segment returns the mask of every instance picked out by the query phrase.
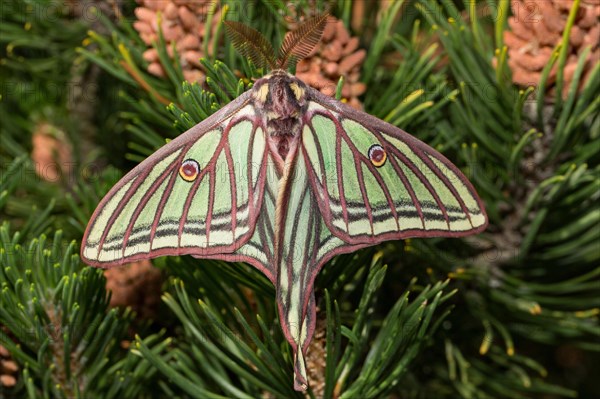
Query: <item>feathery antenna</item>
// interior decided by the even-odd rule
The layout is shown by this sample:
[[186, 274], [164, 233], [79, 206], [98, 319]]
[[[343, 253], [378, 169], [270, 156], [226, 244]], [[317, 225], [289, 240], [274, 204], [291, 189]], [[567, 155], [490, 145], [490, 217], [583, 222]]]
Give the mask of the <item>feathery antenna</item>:
[[227, 33], [237, 51], [243, 56], [249, 58], [256, 67], [266, 67], [273, 70], [276, 67], [275, 52], [270, 42], [258, 31], [248, 26], [238, 22], [232, 21], [224, 21]]
[[328, 18], [328, 14], [324, 13], [309, 19], [300, 25], [293, 31], [287, 33], [280, 48], [277, 66], [285, 70], [292, 60], [296, 62], [308, 56], [321, 39]]
[[292, 62], [294, 63], [308, 56], [321, 39], [328, 17], [328, 13], [323, 13], [311, 18], [299, 25], [297, 29], [287, 33], [279, 50], [279, 57], [275, 59], [275, 51], [270, 42], [258, 31], [250, 27], [239, 22], [231, 21], [224, 21], [227, 33], [237, 51], [243, 56], [249, 58], [254, 65], [259, 68], [264, 67], [271, 69], [286, 69]]

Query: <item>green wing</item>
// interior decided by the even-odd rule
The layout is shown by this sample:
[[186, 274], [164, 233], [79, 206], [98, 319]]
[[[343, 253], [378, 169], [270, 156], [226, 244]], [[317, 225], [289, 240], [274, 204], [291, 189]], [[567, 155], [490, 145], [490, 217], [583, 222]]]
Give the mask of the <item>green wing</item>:
[[307, 168], [311, 178], [311, 186], [316, 196], [321, 214], [332, 233], [349, 244], [374, 244], [386, 240], [412, 237], [461, 236], [482, 231], [488, 223], [482, 204], [471, 184], [461, 172], [441, 154], [398, 128], [311, 91], [313, 98], [309, 105], [302, 140], [302, 150], [307, 161]]
[[254, 108], [245, 94], [234, 102], [168, 144], [144, 161], [123, 178], [103, 199], [91, 219], [83, 239], [82, 256], [88, 264], [104, 267], [120, 264], [138, 259], [169, 255], [191, 254], [200, 258], [224, 253], [223, 259], [244, 244], [252, 235], [262, 202], [265, 184], [267, 151], [265, 134], [256, 117]]

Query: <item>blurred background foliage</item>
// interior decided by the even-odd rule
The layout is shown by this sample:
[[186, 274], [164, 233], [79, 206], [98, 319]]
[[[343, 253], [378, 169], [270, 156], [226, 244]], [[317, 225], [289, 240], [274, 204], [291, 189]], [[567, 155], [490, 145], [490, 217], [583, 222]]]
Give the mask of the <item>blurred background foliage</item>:
[[590, 398], [600, 396], [594, 372], [600, 369], [600, 228], [600, 156], [598, 3], [591, 0], [529, 2], [446, 0], [366, 1], [272, 0], [236, 1], [114, 1], [2, 0], [0, 11], [0, 285], [0, 397], [112, 397], [283, 398], [303, 396], [292, 389], [291, 352], [278, 326], [273, 287], [263, 275], [246, 265], [172, 256], [104, 272], [83, 265], [76, 254], [85, 226], [98, 201], [122, 175], [162, 145], [232, 100], [265, 73], [238, 56], [224, 34], [223, 19], [237, 20], [257, 28], [276, 46], [298, 22], [327, 8], [332, 16], [321, 45], [294, 70], [306, 83], [404, 129], [444, 153], [468, 175], [486, 204], [491, 226], [483, 235], [461, 239], [415, 239], [385, 244], [333, 259], [316, 279], [319, 321], [308, 359], [311, 384], [307, 396], [330, 398]]

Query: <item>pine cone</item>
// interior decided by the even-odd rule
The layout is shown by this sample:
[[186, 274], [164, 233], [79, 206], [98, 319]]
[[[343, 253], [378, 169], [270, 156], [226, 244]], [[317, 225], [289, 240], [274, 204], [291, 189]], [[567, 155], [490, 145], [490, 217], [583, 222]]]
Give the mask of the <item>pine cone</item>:
[[[151, 46], [158, 39], [159, 23], [166, 43], [169, 55], [173, 57], [172, 43], [175, 43], [175, 47], [180, 57], [180, 61], [185, 79], [191, 82], [203, 82], [205, 77], [200, 67], [200, 58], [208, 55], [203, 53], [204, 46], [203, 42], [207, 15], [214, 0], [136, 0], [140, 6], [134, 10], [137, 20], [133, 25], [149, 48], [143, 54], [145, 60], [149, 62], [148, 70], [151, 74], [161, 77], [165, 77], [165, 72], [159, 60], [158, 52]], [[221, 12], [218, 8], [213, 17], [213, 25], [210, 30], [214, 35]], [[212, 54], [213, 49], [209, 47], [208, 51]]]
[[0, 345], [0, 390], [1, 392], [3, 387], [9, 388], [14, 386], [17, 381], [17, 376], [19, 369], [18, 364], [13, 360], [10, 353], [4, 346]]
[[109, 269], [104, 272], [106, 279], [106, 289], [112, 292], [110, 304], [113, 307], [130, 307], [136, 312], [139, 317], [144, 319], [152, 317], [155, 313], [160, 302], [161, 291], [161, 287], [163, 280], [160, 270], [154, 267], [148, 259], [143, 261], [131, 263], [122, 267]]
[[71, 174], [73, 166], [72, 157], [72, 148], [64, 132], [58, 128], [46, 122], [41, 122], [36, 125], [32, 138], [32, 149], [31, 158], [34, 163], [36, 172], [39, 177], [46, 181], [56, 183], [62, 180], [66, 180]]
[[315, 47], [310, 56], [300, 61], [297, 66], [296, 76], [312, 87], [327, 95], [334, 96], [338, 81], [341, 76], [346, 77], [342, 90], [342, 98], [356, 109], [363, 109], [358, 97], [366, 91], [366, 85], [360, 81], [360, 69], [366, 56], [366, 51], [359, 48], [359, 37], [351, 37], [342, 20], [338, 20], [334, 17], [329, 17], [321, 42]]
[[[511, 4], [513, 15], [507, 19], [511, 31], [504, 31], [504, 41], [508, 48], [509, 59], [508, 64], [512, 72], [512, 79], [517, 85], [525, 87], [535, 85], [539, 82], [543, 68], [548, 64], [554, 48], [561, 40], [568, 16], [574, 0], [547, 0], [535, 2], [526, 2], [522, 0], [514, 0]], [[582, 0], [573, 26], [570, 33], [569, 42], [568, 56], [564, 71], [564, 80], [562, 96], [566, 97], [580, 56], [586, 47], [591, 46], [591, 51], [586, 61], [583, 78], [579, 86], [580, 90], [584, 86], [591, 73], [593, 67], [600, 59], [600, 0]], [[549, 82], [551, 86], [556, 78], [556, 67], [550, 73]]]

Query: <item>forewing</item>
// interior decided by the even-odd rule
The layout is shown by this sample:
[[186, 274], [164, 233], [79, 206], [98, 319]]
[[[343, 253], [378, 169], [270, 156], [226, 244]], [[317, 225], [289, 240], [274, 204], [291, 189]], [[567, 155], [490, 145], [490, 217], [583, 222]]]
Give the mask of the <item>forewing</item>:
[[302, 135], [302, 150], [306, 156], [308, 172], [311, 176], [311, 186], [315, 193], [321, 213], [328, 227], [334, 234], [350, 244], [375, 243], [391, 239], [401, 239], [409, 237], [461, 236], [482, 231], [487, 226], [487, 218], [482, 203], [472, 185], [456, 166], [435, 150], [392, 125], [310, 90], [310, 99]]
[[264, 132], [255, 117], [254, 109], [248, 95], [243, 95], [217, 113], [170, 142], [131, 171], [101, 201], [90, 221], [83, 240], [82, 257], [89, 264], [106, 267], [145, 258], [167, 255], [189, 254], [200, 257], [233, 252], [249, 239], [253, 232], [263, 197], [267, 151]]

